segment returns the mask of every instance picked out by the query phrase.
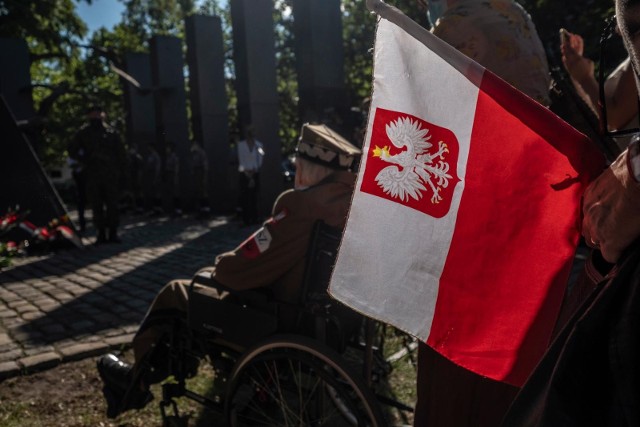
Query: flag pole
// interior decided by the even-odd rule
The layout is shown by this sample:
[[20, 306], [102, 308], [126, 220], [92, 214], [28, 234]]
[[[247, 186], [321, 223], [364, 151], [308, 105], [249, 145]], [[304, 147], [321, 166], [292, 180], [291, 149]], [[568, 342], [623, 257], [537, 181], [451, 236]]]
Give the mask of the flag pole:
[[366, 5], [369, 10], [382, 18], [391, 22], [413, 37], [441, 57], [446, 58], [448, 63], [479, 87], [485, 69], [481, 65], [462, 54], [456, 49], [434, 35], [429, 31], [414, 21], [397, 8], [388, 4], [381, 0], [366, 0]]
[[401, 11], [395, 7], [388, 4], [381, 0], [366, 0], [366, 6], [370, 11], [395, 24], [417, 39], [421, 41], [421, 34], [428, 31], [424, 28], [408, 17]]

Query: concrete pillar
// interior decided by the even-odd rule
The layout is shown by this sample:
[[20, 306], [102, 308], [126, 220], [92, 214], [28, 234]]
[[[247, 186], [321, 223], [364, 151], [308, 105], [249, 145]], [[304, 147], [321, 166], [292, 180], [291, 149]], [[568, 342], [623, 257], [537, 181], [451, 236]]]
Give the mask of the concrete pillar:
[[28, 46], [25, 40], [14, 38], [0, 38], [0, 93], [4, 98], [12, 114], [17, 121], [26, 120], [34, 117], [35, 113], [33, 103], [31, 87], [30, 65], [31, 65]]
[[[155, 101], [156, 135], [158, 146], [158, 150], [163, 159], [163, 166], [166, 166], [166, 158], [165, 151], [169, 143], [173, 143], [180, 162], [179, 189], [175, 195], [179, 198], [183, 208], [188, 208], [187, 204], [190, 200], [189, 171], [189, 138], [184, 75], [184, 64], [181, 39], [171, 36], [153, 36], [150, 42], [152, 65], [152, 78], [155, 89], [154, 96]], [[170, 182], [164, 182], [165, 208], [171, 204], [171, 193], [169, 189]]]
[[[4, 211], [19, 205], [21, 209], [29, 211], [28, 219], [38, 226], [47, 224], [52, 219], [67, 214], [66, 208], [41, 165], [36, 150], [37, 134], [31, 126], [18, 126], [19, 122], [25, 123], [36, 116], [32, 97], [30, 67], [31, 63], [29, 49], [25, 40], [10, 38], [0, 38], [0, 151], [0, 182], [6, 183], [0, 192], [0, 208]], [[16, 231], [4, 237], [10, 239], [24, 239], [24, 233]]]
[[126, 72], [139, 82], [141, 87], [139, 89], [128, 83], [124, 84], [125, 92], [126, 115], [127, 131], [127, 141], [130, 143], [135, 143], [141, 148], [147, 144], [154, 144], [156, 128], [154, 98], [152, 89], [153, 85], [151, 67], [151, 58], [149, 54], [143, 53], [126, 53], [124, 57]]
[[186, 19], [187, 61], [189, 68], [189, 95], [192, 115], [191, 119], [194, 137], [203, 147], [207, 155], [209, 167], [208, 192], [211, 206], [216, 211], [231, 211], [235, 207], [236, 197], [229, 190], [230, 179], [235, 179], [235, 175], [232, 177], [228, 176], [230, 157], [228, 115], [228, 103], [225, 85], [224, 66], [224, 52], [221, 19], [213, 16], [193, 15]]
[[266, 154], [261, 174], [261, 187], [260, 209], [263, 214], [268, 214], [277, 196], [283, 189], [283, 180], [281, 174], [281, 144], [278, 136], [279, 124], [276, 74], [275, 47], [273, 13], [273, 0], [230, 0], [233, 31], [233, 39], [239, 119], [241, 127], [252, 123], [256, 139], [264, 144]]
[[38, 127], [33, 125], [37, 118], [32, 95], [30, 67], [31, 63], [30, 53], [27, 43], [24, 39], [10, 38], [0, 38], [0, 93], [3, 97], [12, 115], [20, 125], [20, 129], [28, 139], [37, 156], [42, 156], [42, 147], [40, 139], [40, 131]]
[[344, 111], [347, 105], [345, 94], [344, 57], [340, 0], [293, 0], [295, 48], [297, 69], [300, 114], [303, 121], [310, 121], [327, 120], [332, 114], [344, 115]]

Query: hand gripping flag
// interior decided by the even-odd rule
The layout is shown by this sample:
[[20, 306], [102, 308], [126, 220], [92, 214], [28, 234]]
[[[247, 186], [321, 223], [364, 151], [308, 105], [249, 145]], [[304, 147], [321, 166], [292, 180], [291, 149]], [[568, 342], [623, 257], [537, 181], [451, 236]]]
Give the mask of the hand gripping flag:
[[413, 334], [459, 365], [487, 377], [520, 386], [545, 351], [560, 307], [579, 235], [580, 198], [587, 183], [604, 168], [603, 158], [588, 140], [554, 114], [423, 29], [396, 10], [382, 3], [391, 19], [404, 27], [383, 18], [379, 20], [375, 45], [373, 93], [359, 174], [350, 212], [330, 286], [331, 295], [356, 310]]

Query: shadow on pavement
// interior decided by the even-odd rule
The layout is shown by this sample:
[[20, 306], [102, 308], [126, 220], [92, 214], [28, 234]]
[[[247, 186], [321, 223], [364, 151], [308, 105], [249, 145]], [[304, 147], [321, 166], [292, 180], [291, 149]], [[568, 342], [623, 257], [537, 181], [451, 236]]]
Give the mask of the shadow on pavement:
[[194, 225], [194, 221], [188, 222], [174, 221], [170, 222], [143, 226], [123, 232], [123, 243], [65, 252], [11, 270], [0, 279], [0, 286], [21, 296], [35, 306], [45, 306], [31, 314], [23, 312], [8, 329], [13, 338], [26, 348], [62, 344], [67, 340], [84, 340], [93, 335], [116, 336], [134, 332], [158, 290], [171, 279], [191, 277], [199, 268], [213, 263], [216, 255], [237, 245], [249, 230], [238, 230], [237, 225], [224, 222]]

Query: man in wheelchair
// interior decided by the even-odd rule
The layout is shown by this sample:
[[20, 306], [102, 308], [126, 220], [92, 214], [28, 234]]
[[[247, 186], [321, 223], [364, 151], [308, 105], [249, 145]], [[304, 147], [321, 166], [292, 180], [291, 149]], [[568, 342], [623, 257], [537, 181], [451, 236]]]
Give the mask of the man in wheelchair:
[[[213, 280], [234, 291], [268, 287], [276, 299], [288, 302], [296, 300], [305, 269], [305, 256], [314, 224], [320, 219], [330, 226], [343, 229], [355, 181], [351, 168], [361, 151], [325, 125], [304, 124], [302, 128], [297, 149], [295, 189], [286, 191], [279, 196], [274, 205], [271, 218], [265, 221], [262, 227], [232, 251], [217, 256], [214, 266], [201, 270], [198, 275], [207, 274]], [[104, 383], [103, 393], [107, 402], [107, 417], [112, 418], [127, 410], [143, 408], [153, 397], [149, 391], [149, 385], [163, 380], [168, 373], [153, 364], [162, 361], [163, 355], [153, 354], [159, 343], [176, 324], [175, 319], [186, 318], [188, 313], [188, 293], [192, 280], [174, 280], [167, 284], [156, 296], [132, 341], [135, 363], [131, 366], [112, 354], [104, 355], [98, 362], [98, 371]], [[211, 288], [206, 290], [216, 298], [224, 298], [226, 293], [219, 293]]]

